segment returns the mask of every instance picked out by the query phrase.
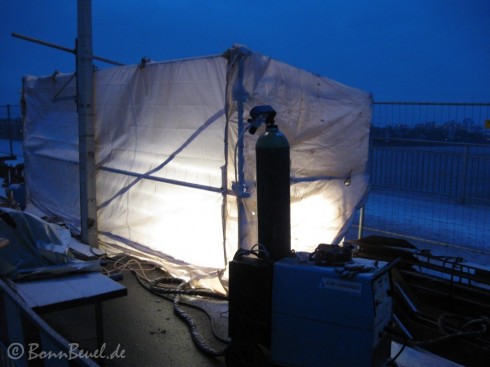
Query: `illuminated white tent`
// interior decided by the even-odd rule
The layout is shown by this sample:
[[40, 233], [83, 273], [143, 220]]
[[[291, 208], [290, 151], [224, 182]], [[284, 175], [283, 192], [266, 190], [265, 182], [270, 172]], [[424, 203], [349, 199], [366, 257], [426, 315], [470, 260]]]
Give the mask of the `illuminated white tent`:
[[[320, 243], [339, 243], [368, 190], [367, 166], [369, 133], [372, 107], [369, 94], [299, 69], [239, 46], [234, 46], [222, 55], [182, 60], [117, 67], [95, 71], [95, 132], [97, 173], [96, 177], [99, 238], [105, 249], [128, 251], [153, 258], [179, 277], [205, 277], [223, 274], [239, 245], [248, 249], [256, 243], [255, 143], [262, 130], [253, 136], [245, 132], [249, 110], [258, 105], [271, 105], [277, 112], [276, 123], [289, 140], [291, 148], [291, 246], [298, 251], [311, 251]], [[30, 209], [60, 217], [75, 231], [79, 230], [78, 135], [76, 103], [72, 100], [75, 93], [75, 80], [71, 74], [59, 74], [53, 77], [24, 77], [25, 124], [24, 139], [26, 178]]]

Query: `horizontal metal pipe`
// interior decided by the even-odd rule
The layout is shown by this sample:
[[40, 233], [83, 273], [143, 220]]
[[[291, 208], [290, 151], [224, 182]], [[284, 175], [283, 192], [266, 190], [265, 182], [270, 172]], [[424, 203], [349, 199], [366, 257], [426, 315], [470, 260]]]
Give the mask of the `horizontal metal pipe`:
[[69, 48], [44, 41], [31, 37], [23, 35], [13, 32], [12, 35], [13, 37], [25, 40], [31, 42], [35, 43], [49, 47], [74, 54], [76, 52], [75, 49]]
[[[56, 49], [74, 54], [76, 53], [76, 49], [62, 46], [52, 43], [41, 40], [31, 37], [23, 35], [13, 32], [12, 35], [13, 37], [21, 39], [49, 47]], [[94, 55], [93, 54], [92, 58], [99, 61], [118, 66], [121, 66], [126, 65], [125, 64], [105, 58]]]
[[130, 176], [142, 179], [145, 179], [165, 183], [187, 187], [192, 188], [209, 191], [221, 193], [225, 190], [221, 187], [216, 187], [205, 185], [196, 184], [183, 181], [164, 178], [152, 176], [153, 175], [144, 174], [123, 170], [107, 167], [99, 167], [99, 170], [103, 171]]

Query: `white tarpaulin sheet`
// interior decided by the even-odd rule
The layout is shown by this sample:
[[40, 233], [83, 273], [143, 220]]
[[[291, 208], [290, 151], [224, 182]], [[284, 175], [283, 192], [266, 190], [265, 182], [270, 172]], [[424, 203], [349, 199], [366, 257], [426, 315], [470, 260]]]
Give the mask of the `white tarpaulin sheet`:
[[[291, 247], [297, 251], [312, 251], [320, 243], [339, 243], [368, 188], [367, 166], [369, 134], [372, 106], [369, 94], [299, 69], [236, 45], [222, 55], [184, 60], [118, 67], [96, 71], [94, 84], [95, 104], [96, 177], [99, 239], [110, 247], [136, 250], [158, 257], [178, 276], [206, 275], [224, 271], [239, 245], [249, 248], [256, 243], [255, 142], [262, 132], [241, 134], [251, 109], [258, 105], [271, 105], [277, 112], [276, 123], [288, 139], [291, 147]], [[27, 190], [31, 205], [44, 213], [61, 217], [74, 230], [79, 230], [78, 131], [76, 105], [72, 98], [76, 93], [73, 75], [60, 74], [55, 77], [24, 77], [25, 122], [24, 139]], [[238, 138], [243, 138], [243, 154], [237, 154]], [[243, 166], [243, 176], [238, 173], [239, 161]], [[239, 209], [245, 219], [238, 224]], [[237, 189], [247, 197], [238, 198]]]
[[48, 223], [33, 215], [17, 210], [5, 208], [0, 208], [0, 232], [3, 236], [0, 247], [0, 275], [16, 280], [48, 277], [75, 272], [100, 271], [100, 265], [98, 260], [88, 261], [77, 260], [71, 247], [75, 241], [71, 236], [70, 231], [57, 225]]

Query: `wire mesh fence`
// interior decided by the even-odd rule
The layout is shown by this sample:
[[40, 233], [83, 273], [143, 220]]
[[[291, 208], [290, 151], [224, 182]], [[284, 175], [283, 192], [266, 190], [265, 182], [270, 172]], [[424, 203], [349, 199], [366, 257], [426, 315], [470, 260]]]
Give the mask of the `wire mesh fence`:
[[408, 239], [418, 244], [436, 244], [457, 249], [469, 249], [490, 254], [490, 103], [437, 103], [375, 102], [371, 135], [370, 162], [371, 185], [372, 189], [365, 207], [364, 228], [371, 234], [381, 234]]
[[448, 143], [442, 144], [434, 142], [419, 142], [419, 146], [403, 145], [403, 141], [395, 140], [392, 145], [387, 146], [384, 142], [380, 145], [377, 138], [372, 138], [371, 155], [371, 183], [373, 187], [381, 189], [396, 189], [402, 191], [425, 194], [450, 199], [462, 203], [471, 203], [490, 204], [490, 146], [466, 144], [461, 143], [457, 144]]
[[22, 127], [21, 110], [19, 105], [0, 105], [0, 157], [10, 157], [15, 155], [16, 147], [22, 139]]

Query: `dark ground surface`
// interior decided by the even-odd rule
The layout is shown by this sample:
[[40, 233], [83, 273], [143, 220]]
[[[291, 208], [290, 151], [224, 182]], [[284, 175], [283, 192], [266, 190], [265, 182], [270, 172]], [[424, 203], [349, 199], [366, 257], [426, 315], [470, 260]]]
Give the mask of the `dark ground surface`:
[[[174, 312], [172, 302], [148, 291], [139, 284], [135, 276], [130, 273], [126, 273], [121, 283], [128, 288], [128, 296], [103, 302], [105, 353], [109, 358], [112, 353], [124, 351], [124, 359], [119, 352], [117, 357], [103, 361], [106, 366], [144, 366], [148, 367], [157, 366], [207, 366], [212, 367], [225, 366], [224, 357], [210, 357], [199, 351], [193, 343], [188, 327]], [[89, 305], [56, 312], [44, 315], [45, 319], [70, 342], [80, 344], [80, 348], [85, 351], [90, 351], [96, 349], [95, 308]], [[198, 325], [201, 335], [208, 344], [217, 351], [223, 351], [227, 344], [220, 341], [213, 335], [209, 317], [203, 311], [182, 305], [183, 309], [191, 315]], [[223, 334], [218, 325], [217, 332]]]
[[[152, 293], [140, 284], [135, 275], [126, 271], [121, 282], [128, 290], [127, 296], [103, 302], [104, 330], [104, 354], [107, 358], [98, 362], [106, 366], [129, 367], [137, 366], [200, 367], [217, 367], [226, 366], [225, 357], [211, 357], [198, 350], [193, 341], [188, 327], [174, 312], [173, 302]], [[182, 300], [202, 308], [190, 307], [180, 303], [181, 308], [193, 318], [201, 335], [207, 346], [217, 351], [224, 351], [227, 344], [219, 339], [228, 339], [227, 302], [208, 299], [204, 300], [193, 297]], [[87, 305], [43, 315], [43, 318], [70, 342], [79, 344], [82, 351], [94, 351], [97, 347], [94, 305]], [[459, 365], [423, 351], [406, 348], [397, 360], [398, 367], [423, 367], [427, 366], [460, 367]], [[400, 349], [400, 344], [392, 344], [392, 357]]]

